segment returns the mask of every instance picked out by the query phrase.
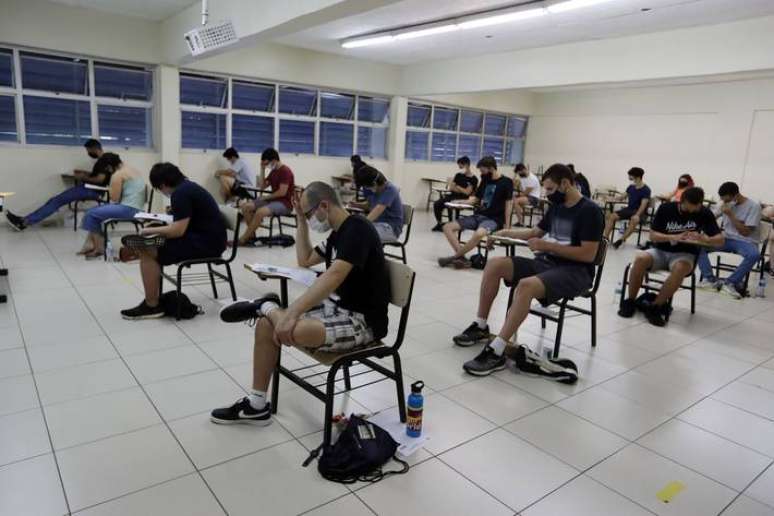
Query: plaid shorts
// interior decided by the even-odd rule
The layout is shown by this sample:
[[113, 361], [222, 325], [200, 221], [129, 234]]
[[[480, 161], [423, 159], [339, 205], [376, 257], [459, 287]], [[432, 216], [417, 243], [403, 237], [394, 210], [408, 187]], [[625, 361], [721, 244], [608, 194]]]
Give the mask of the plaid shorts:
[[318, 320], [324, 324], [326, 337], [325, 342], [318, 350], [329, 352], [336, 352], [351, 351], [371, 343], [374, 339], [372, 330], [368, 327], [364, 315], [341, 308], [331, 301], [326, 299], [323, 304], [307, 312], [304, 317]]

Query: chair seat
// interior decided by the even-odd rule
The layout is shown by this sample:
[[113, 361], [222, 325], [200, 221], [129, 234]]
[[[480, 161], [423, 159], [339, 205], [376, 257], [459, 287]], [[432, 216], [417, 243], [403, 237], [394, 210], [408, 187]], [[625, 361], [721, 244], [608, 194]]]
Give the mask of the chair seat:
[[340, 359], [363, 351], [383, 347], [387, 350], [387, 346], [380, 340], [377, 340], [370, 343], [352, 350], [340, 352], [330, 352], [324, 351], [314, 348], [308, 348], [298, 347], [298, 349], [310, 357], [325, 365], [331, 365]]

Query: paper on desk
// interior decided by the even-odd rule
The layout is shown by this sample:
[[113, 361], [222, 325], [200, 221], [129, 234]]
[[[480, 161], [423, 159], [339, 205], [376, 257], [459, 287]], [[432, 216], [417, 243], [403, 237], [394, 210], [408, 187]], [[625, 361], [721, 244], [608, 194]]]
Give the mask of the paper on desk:
[[414, 438], [407, 435], [405, 431], [405, 423], [401, 422], [397, 414], [391, 410], [385, 410], [369, 417], [368, 420], [386, 430], [396, 442], [400, 445], [397, 450], [398, 454], [405, 458], [410, 456], [423, 446], [429, 438], [425, 432], [420, 437]]
[[86, 184], [84, 186], [88, 189], [100, 191], [109, 191], [109, 187], [100, 186], [88, 183], [84, 183]]
[[469, 209], [474, 209], [474, 206], [470, 204], [464, 203], [447, 202], [444, 206], [452, 208]]
[[286, 267], [257, 263], [248, 266], [253, 272], [258, 273], [282, 277], [284, 277], [308, 287], [312, 285], [317, 278], [317, 273], [310, 269]]
[[167, 224], [172, 224], [174, 220], [172, 215], [166, 214], [162, 214], [143, 212], [139, 212], [134, 215], [134, 218], [142, 220], [149, 220], [163, 222]]
[[494, 235], [489, 235], [488, 239], [491, 239], [506, 243], [518, 245], [528, 245], [528, 241], [521, 239], [508, 237], [504, 236]]

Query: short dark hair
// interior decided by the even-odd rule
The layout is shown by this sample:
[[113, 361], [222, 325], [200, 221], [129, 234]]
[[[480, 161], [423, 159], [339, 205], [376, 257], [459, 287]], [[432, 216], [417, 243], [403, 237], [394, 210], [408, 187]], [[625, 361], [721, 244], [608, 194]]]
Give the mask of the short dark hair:
[[573, 185], [575, 181], [575, 175], [571, 169], [566, 165], [559, 163], [557, 163], [550, 166], [542, 175], [542, 180], [550, 179], [550, 180], [558, 185], [563, 179], [567, 179]]
[[356, 154], [350, 157], [350, 161], [353, 165], [356, 164], [363, 163], [363, 161], [360, 155]]
[[497, 162], [493, 156], [483, 156], [478, 162], [476, 166], [478, 168], [492, 168], [497, 169]]
[[382, 173], [375, 168], [369, 165], [364, 165], [356, 170], [354, 174], [355, 184], [357, 188], [368, 187], [372, 186], [375, 184], [380, 186], [386, 183], [387, 179]]
[[164, 162], [162, 163], [157, 163], [151, 168], [150, 175], [150, 181], [153, 188], [160, 189], [163, 185], [172, 188], [176, 187], [183, 182], [186, 178], [177, 166], [169, 162]]
[[526, 166], [522, 163], [519, 163], [515, 165], [514, 170], [517, 173], [523, 170], [526, 170]]
[[458, 165], [465, 166], [470, 166], [471, 162], [469, 157], [467, 156], [463, 156], [459, 158], [456, 161]]
[[638, 167], [633, 167], [628, 171], [628, 175], [633, 177], [642, 178], [644, 175], [644, 171], [642, 168]]
[[237, 151], [234, 147], [229, 147], [224, 151], [223, 156], [225, 158], [229, 159], [233, 158], [238, 159], [239, 155]]
[[122, 163], [119, 155], [114, 153], [104, 153], [95, 163], [92, 170], [92, 175], [108, 174], [112, 174]]
[[304, 195], [306, 195], [309, 206], [316, 206], [322, 201], [327, 201], [336, 206], [342, 206], [340, 198], [338, 194], [329, 184], [320, 181], [316, 181], [309, 184], [304, 190]]
[[718, 194], [720, 197], [727, 196], [734, 196], [738, 195], [740, 191], [738, 185], [734, 182], [725, 182], [719, 187]]
[[261, 157], [261, 161], [272, 161], [277, 160], [278, 162], [280, 158], [278, 151], [275, 149], [270, 147], [265, 149], [262, 153]]
[[577, 173], [576, 172], [574, 165], [575, 164], [570, 163], [566, 165], [573, 173]]
[[102, 149], [102, 145], [101, 144], [98, 140], [94, 139], [89, 139], [84, 143], [84, 147], [87, 149]]
[[682, 193], [681, 200], [687, 202], [691, 204], [702, 204], [704, 200], [704, 192], [702, 188], [698, 187], [689, 187]]

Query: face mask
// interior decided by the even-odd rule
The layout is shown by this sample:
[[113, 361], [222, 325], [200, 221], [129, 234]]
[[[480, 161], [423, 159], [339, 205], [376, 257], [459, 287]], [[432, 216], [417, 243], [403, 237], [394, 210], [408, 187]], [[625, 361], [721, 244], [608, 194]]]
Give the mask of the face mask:
[[726, 203], [725, 202], [725, 206], [732, 208], [736, 206], [736, 201], [730, 201]]
[[565, 203], [566, 199], [566, 193], [560, 192], [558, 189], [551, 193], [547, 195], [548, 201], [556, 205], [560, 205]]
[[329, 222], [327, 219], [324, 221], [320, 221], [314, 214], [308, 221], [312, 230], [316, 232], [323, 233], [330, 231], [331, 227]]
[[88, 156], [92, 159], [97, 159], [100, 157], [97, 155], [92, 153], [88, 153]]
[[521, 178], [525, 178], [528, 177], [528, 174], [526, 173], [520, 173], [518, 174]]
[[636, 180], [632, 178], [629, 178], [629, 182], [632, 184], [636, 184]]
[[686, 187], [688, 185], [688, 181], [684, 180], [680, 180], [678, 184], [682, 187]]
[[162, 195], [166, 198], [169, 199], [171, 198], [171, 194], [167, 192], [161, 191]]

